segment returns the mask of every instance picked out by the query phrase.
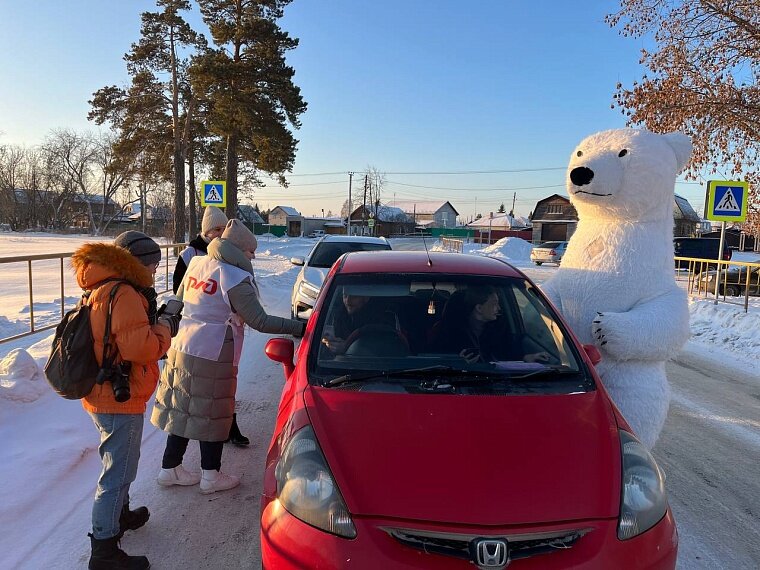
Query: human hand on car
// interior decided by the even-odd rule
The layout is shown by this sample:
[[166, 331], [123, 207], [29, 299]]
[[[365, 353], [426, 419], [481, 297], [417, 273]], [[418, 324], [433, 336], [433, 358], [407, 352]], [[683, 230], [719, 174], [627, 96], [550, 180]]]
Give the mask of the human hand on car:
[[548, 363], [551, 357], [547, 352], [544, 351], [536, 353], [525, 354], [522, 361], [532, 363], [532, 362], [539, 363]]
[[477, 362], [480, 358], [480, 354], [478, 350], [474, 348], [466, 348], [460, 351], [459, 355], [464, 358], [467, 363], [469, 364]]
[[321, 341], [324, 346], [334, 354], [344, 354], [347, 348], [345, 340], [338, 337], [336, 337], [329, 333], [324, 333]]

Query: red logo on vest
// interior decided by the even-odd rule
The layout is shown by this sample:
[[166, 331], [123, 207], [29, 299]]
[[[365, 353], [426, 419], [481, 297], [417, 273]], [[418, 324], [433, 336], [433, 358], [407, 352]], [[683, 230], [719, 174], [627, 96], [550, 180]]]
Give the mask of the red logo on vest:
[[191, 276], [188, 276], [188, 287], [194, 289], [201, 289], [203, 293], [207, 294], [212, 295], [217, 291], [218, 285], [217, 281], [213, 279], [209, 278], [208, 281], [199, 281], [195, 278]]

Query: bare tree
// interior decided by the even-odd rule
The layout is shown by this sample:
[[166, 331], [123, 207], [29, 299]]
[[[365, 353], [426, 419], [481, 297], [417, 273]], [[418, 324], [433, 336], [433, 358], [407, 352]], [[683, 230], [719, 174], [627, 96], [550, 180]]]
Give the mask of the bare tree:
[[[694, 148], [689, 170], [690, 177], [695, 178], [702, 172], [749, 181], [752, 187], [760, 183], [758, 144], [760, 137], [760, 25], [760, 0], [621, 0], [621, 10], [606, 17], [607, 24], [619, 27], [621, 35], [632, 37], [652, 36], [657, 46], [654, 51], [642, 50], [641, 62], [650, 72], [630, 87], [618, 86], [614, 100], [627, 116], [629, 124], [641, 124], [656, 132], [682, 130], [692, 136]], [[750, 190], [751, 226], [757, 232], [760, 226], [760, 192]]]

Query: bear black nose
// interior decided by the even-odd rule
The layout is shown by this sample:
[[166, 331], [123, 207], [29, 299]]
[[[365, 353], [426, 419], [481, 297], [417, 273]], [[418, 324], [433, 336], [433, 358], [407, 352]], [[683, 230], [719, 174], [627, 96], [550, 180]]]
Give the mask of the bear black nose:
[[570, 176], [572, 183], [577, 186], [582, 186], [590, 183], [594, 176], [594, 172], [590, 169], [586, 167], [576, 167], [571, 171]]

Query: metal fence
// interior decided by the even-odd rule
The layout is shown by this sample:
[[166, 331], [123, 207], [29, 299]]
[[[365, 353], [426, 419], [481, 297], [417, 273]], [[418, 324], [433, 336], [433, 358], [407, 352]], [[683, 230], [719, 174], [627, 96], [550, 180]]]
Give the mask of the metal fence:
[[[71, 257], [74, 252], [61, 253], [0, 257], [0, 275], [7, 274], [8, 268], [13, 268], [12, 264], [26, 264], [27, 289], [29, 304], [29, 312], [28, 329], [24, 332], [0, 338], [0, 345], [55, 328], [66, 312], [65, 278], [70, 269], [64, 267], [64, 260]], [[61, 309], [48, 317], [54, 317], [55, 323], [39, 326], [35, 321], [35, 281], [34, 266], [40, 262], [46, 262], [58, 260], [57, 289], [59, 296], [53, 302]], [[178, 253], [188, 244], [184, 243], [174, 243], [166, 245], [159, 245], [164, 252], [162, 256], [162, 265], [157, 272], [155, 282], [158, 294], [164, 294], [172, 291], [172, 284], [170, 277], [176, 264]], [[49, 280], [51, 271], [47, 267], [44, 277], [37, 277], [38, 292], [41, 280]], [[49, 298], [38, 302], [50, 304]], [[50, 281], [44, 283], [50, 288]]]
[[449, 251], [453, 252], [462, 253], [464, 241], [462, 239], [458, 239], [446, 237], [442, 237], [441, 240], [442, 247]]
[[760, 263], [752, 262], [706, 260], [698, 258], [682, 257], [675, 257], [677, 281], [686, 281], [686, 289], [690, 296], [705, 298], [712, 298], [716, 301], [744, 307], [744, 312], [748, 312], [750, 296], [760, 296]]

